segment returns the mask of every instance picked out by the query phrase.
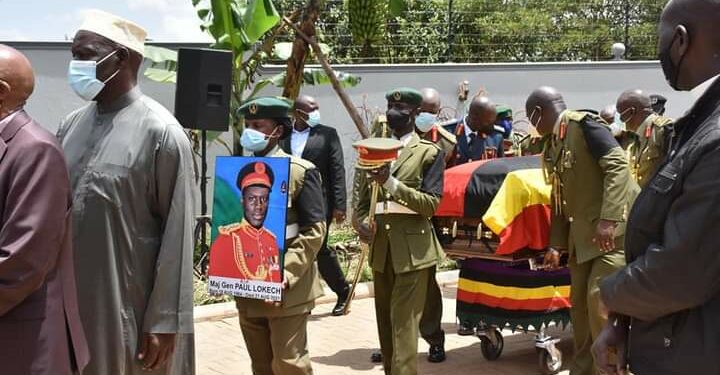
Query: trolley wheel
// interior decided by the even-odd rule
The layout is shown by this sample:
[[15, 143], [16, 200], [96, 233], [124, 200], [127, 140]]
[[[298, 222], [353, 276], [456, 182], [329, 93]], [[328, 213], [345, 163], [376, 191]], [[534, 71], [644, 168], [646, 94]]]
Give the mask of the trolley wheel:
[[489, 329], [486, 331], [486, 335], [480, 338], [481, 342], [481, 348], [482, 354], [485, 359], [489, 361], [493, 361], [498, 359], [502, 353], [504, 346], [504, 339], [499, 329]]
[[541, 374], [546, 375], [552, 375], [557, 374], [560, 370], [563, 364], [562, 359], [562, 351], [555, 349], [556, 355], [554, 359], [552, 354], [546, 349], [538, 349], [538, 363]]

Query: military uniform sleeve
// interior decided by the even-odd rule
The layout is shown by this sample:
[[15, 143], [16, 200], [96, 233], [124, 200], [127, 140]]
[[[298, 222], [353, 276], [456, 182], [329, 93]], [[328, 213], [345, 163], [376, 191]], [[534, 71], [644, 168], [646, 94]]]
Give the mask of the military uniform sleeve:
[[48, 273], [54, 269], [66, 230], [65, 220], [69, 205], [70, 193], [68, 175], [63, 156], [59, 149], [50, 144], [42, 144], [37, 147], [30, 148], [18, 159], [13, 168], [13, 177], [8, 181], [9, 187], [2, 213], [3, 223], [0, 233], [0, 317], [11, 310], [42, 286]]
[[584, 135], [589, 151], [598, 162], [604, 176], [604, 192], [600, 219], [617, 222], [624, 221], [629, 190], [630, 173], [625, 153], [607, 128], [592, 118], [586, 118], [582, 126]]
[[611, 311], [650, 322], [667, 315], [703, 305], [720, 292], [720, 259], [718, 255], [716, 234], [720, 232], [720, 179], [716, 178], [720, 167], [720, 148], [716, 148], [699, 160], [683, 183], [681, 195], [673, 202], [664, 227], [663, 244], [652, 244], [646, 252], [624, 268], [601, 281], [600, 289], [603, 300]]
[[391, 176], [384, 186], [396, 200], [404, 201], [406, 206], [421, 215], [429, 218], [433, 216], [439, 204], [443, 191], [443, 179], [445, 167], [443, 152], [435, 147], [426, 156], [427, 161], [423, 167], [423, 177], [420, 189], [414, 189], [409, 187], [401, 181]]
[[298, 223], [300, 228], [298, 236], [290, 241], [284, 257], [284, 270], [288, 283], [289, 288], [293, 287], [313, 265], [317, 254], [321, 248], [327, 228], [326, 225], [325, 200], [323, 196], [322, 180], [318, 169], [313, 168], [306, 170], [303, 184], [297, 198], [293, 202], [298, 214]]
[[[330, 175], [329, 175], [331, 190], [327, 193], [332, 194], [334, 209], [345, 211], [347, 210], [347, 198], [344, 159], [341, 141], [337, 133], [333, 128], [329, 137], [330, 147]], [[332, 213], [328, 212], [329, 217]]]
[[197, 197], [194, 176], [191, 146], [183, 130], [179, 126], [168, 125], [157, 147], [154, 176], [154, 207], [162, 225], [161, 241], [155, 267], [155, 279], [144, 317], [143, 331], [147, 333], [193, 333], [193, 241], [194, 205]]
[[356, 169], [354, 174], [353, 187], [353, 194], [352, 203], [354, 212], [353, 215], [357, 220], [360, 224], [368, 218], [370, 209], [370, 194], [369, 183], [365, 171], [359, 170]]

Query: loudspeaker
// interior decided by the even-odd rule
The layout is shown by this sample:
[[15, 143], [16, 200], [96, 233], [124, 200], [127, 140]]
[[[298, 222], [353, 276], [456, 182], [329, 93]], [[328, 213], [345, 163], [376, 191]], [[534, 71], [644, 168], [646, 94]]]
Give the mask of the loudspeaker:
[[217, 131], [227, 131], [229, 126], [229, 118], [232, 72], [232, 52], [219, 50], [180, 48], [178, 54], [178, 65], [175, 101], [175, 116], [184, 128]]

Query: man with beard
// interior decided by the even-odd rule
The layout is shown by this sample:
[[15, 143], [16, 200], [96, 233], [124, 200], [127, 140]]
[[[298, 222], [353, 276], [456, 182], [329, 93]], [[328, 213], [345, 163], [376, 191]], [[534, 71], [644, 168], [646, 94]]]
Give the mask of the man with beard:
[[[442, 151], [433, 143], [420, 139], [415, 129], [415, 119], [419, 112], [422, 96], [417, 90], [405, 88], [389, 91], [386, 97], [388, 103], [387, 120], [393, 137], [404, 145], [398, 160], [369, 172], [367, 176], [360, 176], [364, 181], [358, 184], [356, 215], [359, 223], [358, 230], [362, 240], [370, 244], [369, 262], [373, 270], [376, 314], [385, 374], [417, 374], [418, 327], [424, 308], [430, 271], [441, 258], [442, 249], [430, 221], [439, 203], [443, 189], [444, 161]], [[370, 181], [378, 183], [381, 187], [375, 214], [375, 224], [366, 223], [370, 210], [371, 194]]]

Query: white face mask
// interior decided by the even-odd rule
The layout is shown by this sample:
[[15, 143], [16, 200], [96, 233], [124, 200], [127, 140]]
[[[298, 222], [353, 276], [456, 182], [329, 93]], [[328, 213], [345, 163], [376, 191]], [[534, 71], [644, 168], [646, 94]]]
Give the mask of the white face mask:
[[97, 66], [106, 60], [117, 52], [117, 49], [98, 61], [72, 60], [69, 65], [68, 74], [68, 80], [69, 84], [75, 93], [86, 101], [92, 101], [104, 88], [106, 83], [115, 77], [119, 73], [119, 69], [104, 81], [97, 80]]

